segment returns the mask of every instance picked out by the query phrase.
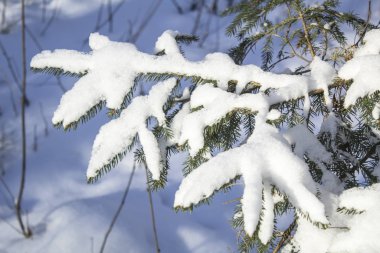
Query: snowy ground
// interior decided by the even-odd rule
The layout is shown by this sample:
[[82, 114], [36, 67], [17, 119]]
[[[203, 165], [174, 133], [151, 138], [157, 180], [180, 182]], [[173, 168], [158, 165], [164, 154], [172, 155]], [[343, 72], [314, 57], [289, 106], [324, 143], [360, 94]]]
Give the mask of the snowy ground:
[[[31, 239], [26, 240], [11, 227], [17, 225], [14, 213], [9, 207], [9, 196], [2, 194], [0, 200], [0, 253], [26, 252], [30, 253], [57, 252], [98, 252], [104, 234], [119, 203], [131, 170], [131, 157], [127, 157], [120, 165], [94, 185], [86, 184], [85, 172], [90, 155], [92, 143], [100, 126], [108, 121], [104, 110], [92, 120], [75, 131], [66, 133], [48, 126], [48, 136], [45, 136], [43, 118], [46, 117], [49, 122], [62, 94], [55, 78], [49, 75], [28, 72], [28, 97], [32, 103], [27, 110], [28, 148], [28, 168], [26, 190], [23, 206], [34, 235]], [[181, 155], [173, 159], [167, 187], [153, 195], [156, 213], [159, 240], [162, 252], [236, 252], [236, 235], [229, 223], [235, 205], [224, 203], [239, 196], [241, 189], [237, 186], [230, 194], [218, 194], [211, 205], [198, 208], [192, 213], [176, 213], [173, 209], [174, 194], [178, 187], [181, 177]], [[85, 40], [93, 30], [96, 22], [99, 5], [102, 1], [53, 0], [51, 5], [47, 10], [47, 18], [51, 16], [57, 5], [60, 10], [44, 36], [40, 35], [46, 24], [41, 21], [41, 10], [35, 5], [27, 6], [28, 28], [38, 42], [27, 34], [27, 43], [28, 63], [32, 56], [40, 51], [39, 47], [49, 50], [59, 48], [89, 50]], [[154, 252], [154, 243], [151, 226], [147, 194], [145, 190], [145, 172], [138, 167], [126, 204], [110, 237], [105, 252]], [[156, 38], [164, 31], [168, 29], [189, 33], [193, 27], [196, 13], [179, 15], [170, 0], [163, 0], [157, 12], [149, 22], [136, 43], [141, 50], [152, 53]], [[16, 195], [19, 177], [20, 157], [18, 136], [19, 118], [12, 110], [11, 94], [8, 86], [0, 84], [0, 105], [3, 115], [0, 119], [0, 125], [8, 131], [15, 131], [15, 144], [11, 159], [7, 160], [4, 179], [11, 188], [12, 192]], [[128, 30], [138, 28], [152, 5], [152, 1], [129, 0], [124, 3], [119, 11], [115, 14], [113, 32], [109, 33], [107, 25], [99, 31], [114, 40], [125, 40], [128, 36]], [[195, 46], [186, 49], [186, 55], [192, 59], [200, 59], [207, 51], [226, 51], [235, 41], [223, 37], [223, 30], [229, 19], [213, 19], [210, 28], [210, 35], [202, 48]], [[16, 27], [8, 34], [0, 36], [0, 40], [13, 60], [16, 71], [21, 72], [20, 57], [20, 30]], [[8, 80], [17, 102], [20, 95], [7, 68], [5, 59], [0, 56], [0, 80]], [[63, 85], [68, 89], [75, 81], [71, 78], [62, 78]], [[11, 9], [8, 14], [10, 18], [18, 16], [18, 9]], [[33, 152], [35, 127], [37, 132], [37, 150]], [[375, 1], [374, 13], [378, 13], [379, 1]], [[207, 23], [207, 15], [203, 15], [202, 24]], [[203, 25], [199, 29], [200, 35], [206, 31]], [[348, 3], [344, 8], [353, 9]], [[1, 193], [5, 193], [4, 189], [0, 185]], [[104, 9], [103, 20], [106, 14]]]

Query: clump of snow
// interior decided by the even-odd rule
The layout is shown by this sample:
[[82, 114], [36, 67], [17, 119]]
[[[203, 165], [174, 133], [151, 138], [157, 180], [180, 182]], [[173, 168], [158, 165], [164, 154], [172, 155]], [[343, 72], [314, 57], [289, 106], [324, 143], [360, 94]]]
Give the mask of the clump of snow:
[[154, 86], [147, 96], [136, 97], [127, 108], [123, 110], [119, 118], [113, 120], [103, 126], [96, 137], [93, 147], [91, 157], [87, 171], [87, 178], [91, 178], [96, 177], [99, 173], [101, 168], [110, 163], [115, 156], [125, 151], [132, 142], [133, 138], [138, 134], [142, 146], [145, 154], [147, 165], [152, 174], [153, 180], [159, 180], [161, 169], [160, 160], [161, 162], [160, 151], [156, 138], [147, 128], [146, 121], [151, 116], [155, 117], [160, 125], [165, 125], [165, 115], [162, 108], [168, 99], [169, 95], [176, 84], [176, 80], [171, 78]]
[[89, 45], [92, 50], [98, 50], [107, 46], [110, 42], [109, 38], [105, 36], [103, 36], [98, 33], [91, 33], [89, 37]]
[[260, 225], [258, 236], [259, 236], [260, 240], [263, 244], [267, 244], [271, 238], [273, 233], [274, 225], [274, 201], [272, 195], [272, 189], [271, 185], [266, 182], [265, 181], [263, 188], [263, 216], [261, 220]]
[[380, 104], [378, 103], [376, 103], [372, 112], [372, 117], [377, 120], [380, 118]]
[[357, 99], [373, 93], [379, 89], [380, 81], [380, 57], [379, 53], [380, 49], [380, 29], [375, 29], [368, 32], [364, 38], [365, 44], [359, 47], [359, 48], [354, 55], [354, 58], [349, 61], [345, 64], [342, 67], [339, 71], [339, 77], [347, 80], [353, 78], [353, 82], [351, 86], [347, 91], [344, 104], [346, 108], [355, 103]]
[[365, 44], [361, 46], [355, 51], [354, 56], [355, 57], [365, 56], [370, 55], [376, 55], [380, 53], [380, 30], [378, 29], [374, 29], [367, 32], [363, 40]]
[[[242, 208], [244, 216], [244, 228], [248, 235], [252, 235], [258, 223], [261, 207], [262, 181], [272, 183], [287, 194], [294, 205], [309, 215], [312, 220], [324, 223], [328, 223], [324, 213], [324, 207], [314, 194], [315, 188], [306, 164], [302, 160], [292, 153], [289, 145], [277, 130], [269, 125], [264, 123], [256, 126], [255, 131], [249, 139], [247, 143], [239, 147], [219, 154], [204, 163], [187, 176], [182, 182], [175, 196], [175, 201], [174, 206], [188, 207], [212, 195], [214, 191], [241, 174], [244, 180], [245, 188], [242, 199]], [[276, 159], [267, 156], [268, 152], [276, 154]]]
[[332, 138], [335, 138], [337, 131], [338, 125], [340, 125], [340, 121], [338, 120], [333, 112], [330, 112], [323, 120], [322, 125], [321, 123], [320, 133], [330, 133]]
[[157, 53], [163, 51], [168, 55], [181, 55], [180, 50], [176, 41], [175, 38], [178, 34], [178, 32], [176, 31], [166, 30], [157, 40], [155, 46], [155, 53]]
[[318, 57], [314, 57], [314, 58], [310, 65], [312, 79], [313, 78], [315, 81], [316, 86], [315, 89], [322, 89], [324, 93], [324, 96], [326, 104], [331, 111], [332, 103], [329, 94], [328, 85], [330, 85], [333, 81], [336, 75], [336, 71], [335, 70], [331, 65], [324, 61], [323, 61]]
[[190, 113], [190, 103], [188, 102], [186, 103], [184, 103], [182, 107], [177, 113], [173, 119], [171, 125], [171, 127], [173, 135], [171, 139], [175, 142], [173, 143], [178, 143], [180, 139], [183, 126], [183, 121], [186, 116]]
[[[224, 91], [209, 84], [205, 84], [195, 89], [191, 97], [190, 104], [193, 109], [203, 105], [203, 108], [187, 115], [183, 119], [181, 134], [179, 140], [179, 144], [184, 144], [187, 140], [190, 147], [189, 152], [193, 157], [204, 145], [204, 141], [203, 134], [205, 127], [216, 123], [228, 113], [236, 109], [242, 108], [250, 110], [253, 112], [259, 111], [266, 112], [268, 109], [268, 105], [263, 95], [264, 94], [250, 94], [238, 95]], [[173, 131], [178, 133], [178, 130]]]
[[311, 159], [315, 161], [324, 162], [331, 162], [331, 155], [319, 141], [313, 133], [309, 131], [305, 125], [298, 125], [291, 128], [286, 131], [283, 136], [288, 141], [290, 145], [295, 145], [294, 149], [294, 153], [302, 158], [306, 155]]
[[[284, 252], [290, 252], [291, 245], [295, 245], [299, 248], [301, 252], [312, 252], [316, 253], [337, 252], [353, 253], [358, 252], [364, 252], [377, 253], [380, 247], [380, 243], [378, 239], [380, 236], [380, 184], [375, 184], [367, 188], [355, 188], [344, 191], [340, 196], [325, 192], [321, 192], [321, 199], [324, 203], [326, 207], [326, 212], [329, 217], [330, 225], [327, 229], [320, 229], [301, 217], [298, 220], [298, 228], [291, 243], [284, 250]], [[339, 213], [338, 208], [355, 209], [358, 214], [346, 214], [344, 210]]]
[[271, 109], [273, 110], [270, 110], [267, 116], [267, 119], [270, 120], [277, 120], [279, 117], [280, 119], [281, 113], [279, 110]]

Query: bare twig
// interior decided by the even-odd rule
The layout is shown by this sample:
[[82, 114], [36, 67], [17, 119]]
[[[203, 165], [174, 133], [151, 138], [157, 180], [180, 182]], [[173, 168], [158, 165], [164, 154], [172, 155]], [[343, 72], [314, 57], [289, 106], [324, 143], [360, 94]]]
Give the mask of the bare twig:
[[182, 8], [178, 3], [176, 0], [171, 0], [171, 1], [176, 8], [179, 14], [183, 14], [184, 13]]
[[7, 85], [10, 95], [11, 102], [13, 111], [16, 117], [17, 115], [18, 117], [18, 111], [15, 96], [13, 91], [13, 87], [12, 82], [8, 80], [6, 73], [0, 68], [0, 72], [2, 73], [4, 79], [4, 83]]
[[368, 28], [372, 14], [371, 7], [371, 0], [369, 0], [368, 3], [368, 10], [366, 23], [364, 29], [361, 34], [357, 42], [353, 44], [357, 47], [363, 40]]
[[3, 8], [1, 14], [1, 25], [5, 25], [6, 21], [6, 14], [7, 4], [7, 0], [2, 0], [3, 4]]
[[[113, 8], [111, 13], [113, 17], [114, 17], [116, 13], [120, 10], [122, 6], [125, 2], [125, 0], [121, 1], [115, 8]], [[99, 29], [95, 30], [96, 31], [100, 30], [102, 28], [107, 24], [108, 24], [109, 20], [108, 19], [104, 21], [99, 24], [97, 28]]]
[[108, 0], [107, 6], [108, 12], [108, 16], [109, 32], [112, 33], [113, 31], [113, 20], [112, 5], [112, 0]]
[[131, 186], [133, 177], [135, 172], [136, 165], [134, 162], [133, 166], [132, 171], [129, 178], [127, 185], [124, 192], [120, 203], [118, 208], [113, 217], [109, 227], [105, 235], [99, 252], [102, 253], [103, 253], [107, 242], [107, 240], [112, 230], [125, 203], [126, 198], [127, 198], [130, 187]]
[[0, 42], [0, 50], [2, 53], [7, 63], [8, 68], [15, 83], [20, 91], [21, 93], [22, 89], [22, 88], [18, 79], [17, 74], [14, 68], [13, 67], [11, 59], [7, 52], [7, 51], [1, 41]]
[[64, 86], [61, 80], [61, 77], [60, 76], [56, 76], [57, 84], [59, 88], [60, 88], [63, 93], [65, 93], [67, 90]]
[[147, 25], [158, 9], [162, 2], [162, 0], [157, 0], [154, 5], [151, 6], [150, 10], [146, 13], [145, 18], [141, 23], [137, 30], [136, 31], [128, 40], [129, 42], [134, 43], [136, 42], [141, 34], [144, 30]]
[[[15, 202], [14, 201], [14, 199], [15, 199], [13, 194], [12, 193], [10, 188], [5, 181], [1, 175], [0, 177], [0, 181], [2, 184], [10, 199], [11, 199], [11, 203]], [[12, 208], [13, 208], [13, 204], [12, 203]]]
[[22, 35], [21, 39], [22, 55], [22, 88], [21, 111], [21, 124], [22, 146], [22, 158], [21, 175], [20, 179], [19, 192], [15, 204], [15, 210], [17, 219], [24, 237], [28, 238], [32, 236], [32, 233], [29, 227], [24, 224], [22, 217], [22, 209], [21, 204], [25, 186], [26, 168], [26, 126], [25, 122], [26, 94], [26, 60], [25, 24], [25, 0], [21, 0], [21, 31]]
[[160, 249], [159, 244], [155, 218], [154, 208], [151, 191], [149, 183], [148, 171], [147, 166], [145, 161], [143, 161], [145, 169], [146, 175], [147, 190], [149, 199], [150, 211], [151, 215], [152, 227], [155, 241], [156, 253], [160, 253]]
[[195, 35], [196, 34], [199, 27], [202, 14], [204, 4], [204, 0], [198, 0], [197, 5], [198, 11], [194, 24], [191, 34]]
[[21, 230], [17, 228], [17, 227], [10, 223], [2, 217], [0, 215], [0, 219], [6, 224], [18, 233], [22, 233], [22, 231], [19, 231]]
[[[42, 45], [41, 45], [36, 37], [33, 33], [29, 28], [26, 24], [25, 28], [27, 33], [32, 40], [39, 51], [42, 51], [43, 49]], [[55, 79], [56, 77], [58, 87], [60, 88], [63, 93], [67, 91], [63, 84], [62, 84], [60, 76], [55, 76]]]
[[44, 135], [47, 136], [49, 135], [48, 126], [49, 125], [45, 114], [44, 111], [42, 103], [40, 101], [39, 106], [40, 113], [44, 123]]
[[272, 70], [275, 66], [281, 62], [290, 58], [292, 58], [291, 56], [288, 56], [281, 58], [277, 60], [277, 61], [273, 63], [269, 66], [268, 66], [266, 70]]
[[208, 17], [207, 21], [205, 25], [204, 32], [200, 39], [199, 43], [199, 47], [203, 47], [203, 45], [210, 34], [210, 27], [212, 19], [212, 15], [208, 15]]
[[97, 18], [95, 28], [94, 30], [97, 31], [99, 30], [100, 23], [102, 18], [103, 9], [104, 5], [103, 1], [100, 6], [97, 14]]
[[38, 135], [37, 130], [37, 126], [35, 123], [33, 130], [33, 150], [35, 153], [38, 149]]
[[44, 36], [49, 28], [53, 22], [58, 12], [58, 8], [56, 5], [55, 7], [52, 14], [49, 19], [48, 21], [42, 30], [41, 29], [40, 36]]
[[43, 23], [45, 22], [46, 18], [46, 8], [47, 2], [46, 0], [42, 0], [41, 16], [41, 19]]
[[29, 36], [32, 40], [40, 52], [41, 51], [43, 50], [43, 48], [37, 39], [34, 35], [32, 31], [31, 31], [27, 25], [25, 25], [25, 29]]

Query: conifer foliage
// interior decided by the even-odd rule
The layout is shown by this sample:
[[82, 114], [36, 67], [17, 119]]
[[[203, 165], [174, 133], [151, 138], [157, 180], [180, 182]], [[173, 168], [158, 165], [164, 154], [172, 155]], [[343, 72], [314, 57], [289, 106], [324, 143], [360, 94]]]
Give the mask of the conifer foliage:
[[[90, 53], [67, 50], [44, 51], [32, 59], [31, 66], [34, 70], [79, 76], [79, 80], [62, 98], [53, 118], [53, 123], [66, 129], [71, 129], [88, 120], [106, 105], [111, 119], [100, 130], [95, 140], [87, 173], [88, 181], [93, 182], [117, 164], [127, 151], [135, 150], [135, 160], [146, 163], [150, 173], [150, 182], [155, 189], [165, 187], [170, 157], [174, 152], [188, 152], [188, 157], [183, 168], [184, 178], [175, 196], [174, 207], [178, 210], [191, 210], [199, 204], [208, 203], [216, 192], [231, 189], [237, 181], [244, 183], [244, 193], [237, 203], [232, 222], [239, 234], [239, 251], [246, 252], [255, 249], [259, 252], [378, 252], [380, 233], [380, 187], [378, 183], [380, 176], [379, 156], [380, 152], [380, 30], [370, 22], [370, 7], [368, 18], [364, 20], [353, 13], [339, 13], [339, 0], [327, 0], [320, 4], [311, 6], [300, 0], [245, 0], [228, 9], [225, 15], [235, 15], [227, 30], [227, 34], [238, 38], [240, 43], [227, 54], [214, 53], [197, 62], [186, 59], [179, 45], [193, 42], [197, 38], [166, 30], [157, 40], [154, 55], [141, 52], [133, 44], [110, 41], [107, 37], [92, 33], [89, 39]], [[252, 50], [261, 50], [262, 66], [241, 65]], [[156, 82], [146, 96], [136, 91], [144, 81]], [[288, 64], [300, 66], [283, 74], [278, 73], [279, 67]], [[287, 226], [276, 223], [281, 216], [291, 217]], [[345, 36], [348, 29], [356, 34], [356, 40], [352, 42]]]

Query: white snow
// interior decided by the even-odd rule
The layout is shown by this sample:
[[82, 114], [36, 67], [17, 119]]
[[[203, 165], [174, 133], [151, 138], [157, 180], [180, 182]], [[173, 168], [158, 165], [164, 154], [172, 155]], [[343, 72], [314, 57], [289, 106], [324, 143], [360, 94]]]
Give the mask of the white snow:
[[267, 119], [270, 120], [278, 120], [276, 119], [280, 118], [281, 114], [281, 112], [277, 110], [273, 109], [271, 110], [270, 110], [267, 116]]
[[179, 140], [179, 144], [184, 144], [187, 140], [190, 147], [189, 151], [191, 156], [194, 156], [204, 145], [203, 133], [206, 126], [214, 125], [228, 113], [236, 109], [247, 109], [253, 112], [260, 111], [264, 113], [268, 110], [268, 105], [263, 95], [261, 94], [248, 94], [240, 95], [233, 94], [212, 86], [212, 85], [207, 84], [198, 87], [193, 93], [191, 97], [190, 104], [193, 109], [203, 105], [203, 108], [187, 115], [183, 119], [183, 126], [181, 132], [181, 136]]
[[[330, 227], [324, 230], [312, 225], [301, 217], [299, 219], [297, 232], [295, 234], [292, 243], [296, 245], [303, 252], [325, 253], [326, 252], [343, 252], [348, 253], [363, 252], [377, 253], [380, 247], [379, 239], [380, 231], [379, 227], [380, 223], [380, 188], [379, 184], [375, 184], [367, 188], [355, 188], [344, 191], [340, 196], [335, 195], [330, 193], [322, 192], [322, 200], [325, 204], [328, 215], [329, 215]], [[348, 209], [354, 208], [358, 211], [364, 211], [363, 213], [354, 215], [336, 212], [338, 207], [344, 207]], [[288, 245], [284, 252], [290, 252], [290, 245]]]
[[112, 159], [120, 153], [124, 152], [131, 143], [134, 137], [138, 134], [142, 146], [145, 154], [147, 165], [151, 173], [154, 180], [159, 180], [161, 168], [160, 161], [160, 150], [155, 136], [147, 129], [146, 120], [151, 116], [155, 117], [160, 125], [165, 125], [165, 115], [162, 108], [168, 99], [169, 94], [176, 84], [176, 80], [171, 78], [154, 86], [149, 93], [149, 95], [136, 97], [127, 108], [123, 110], [119, 118], [113, 120], [102, 126], [94, 142], [92, 153], [87, 172], [87, 178], [92, 178], [97, 176], [103, 166], [110, 163]]
[[[312, 220], [324, 223], [328, 223], [324, 213], [324, 206], [314, 195], [315, 188], [306, 164], [291, 152], [290, 147], [277, 130], [267, 124], [263, 123], [257, 126], [247, 143], [237, 148], [220, 153], [203, 164], [187, 176], [182, 182], [175, 196], [174, 206], [188, 207], [212, 195], [213, 192], [239, 175], [243, 176], [245, 188], [242, 200], [242, 208], [244, 216], [244, 227], [247, 234], [252, 235], [258, 222], [261, 208], [262, 181], [267, 181], [272, 183], [288, 195], [292, 203], [298, 208], [309, 215]], [[276, 159], [272, 159], [265, 154], [276, 153]], [[287, 163], [287, 167], [282, 165]]]
[[379, 89], [380, 81], [380, 57], [379, 53], [380, 49], [380, 29], [374, 29], [367, 33], [364, 38], [365, 44], [358, 49], [351, 60], [344, 64], [339, 71], [339, 77], [346, 79], [353, 79], [353, 82], [351, 86], [347, 91], [344, 104], [346, 108], [354, 104], [357, 99], [373, 93]]
[[335, 70], [331, 65], [324, 61], [323, 61], [318, 57], [314, 57], [314, 58], [310, 65], [311, 73], [312, 78], [315, 80], [316, 85], [315, 89], [322, 89], [324, 93], [325, 102], [329, 109], [331, 110], [332, 104], [329, 94], [328, 86], [333, 83], [332, 82], [336, 75], [336, 71]]
[[[196, 76], [217, 81], [219, 87], [226, 90], [228, 81], [233, 80], [237, 81], [236, 92], [240, 93], [249, 81], [260, 83], [262, 92], [269, 88], [276, 88], [283, 99], [294, 99], [304, 95], [308, 102], [308, 92], [316, 88], [324, 88], [327, 98], [326, 86], [331, 79], [333, 69], [321, 61], [315, 60], [312, 66], [318, 70], [312, 72], [312, 77], [294, 75], [278, 74], [263, 71], [255, 65], [248, 65], [242, 66], [236, 65], [228, 55], [221, 53], [214, 53], [206, 55], [203, 61], [195, 62], [187, 61], [181, 54], [175, 39], [177, 33], [169, 30], [164, 32], [158, 39], [156, 43], [156, 52], [164, 49], [167, 54], [159, 57], [140, 52], [134, 45], [128, 43], [112, 42], [108, 38], [97, 33], [91, 34], [89, 42], [92, 49], [92, 53], [84, 54], [76, 51], [66, 50], [45, 51], [32, 58], [31, 67], [39, 69], [49, 68], [59, 68], [69, 72], [87, 74], [79, 80], [73, 88], [63, 96], [60, 105], [53, 118], [55, 124], [62, 122], [66, 126], [77, 120], [100, 101], [105, 100], [108, 108], [119, 109], [125, 95], [131, 90], [135, 79], [139, 73], [171, 73], [189, 76]], [[307, 104], [304, 109], [309, 109]], [[92, 91], [88, 95], [86, 91]]]
[[365, 44], [361, 46], [355, 51], [354, 56], [355, 57], [365, 56], [370, 55], [376, 55], [380, 53], [380, 30], [378, 29], [375, 29], [368, 31], [363, 39]]
[[177, 113], [174, 117], [173, 119], [170, 127], [171, 127], [173, 133], [173, 137], [172, 138], [174, 143], [178, 143], [180, 138], [183, 127], [183, 121], [186, 115], [188, 115], [190, 112], [190, 104], [189, 102], [185, 102], [182, 107]]
[[271, 185], [266, 182], [264, 182], [263, 189], [263, 215], [261, 219], [259, 231], [258, 235], [260, 239], [263, 244], [267, 244], [271, 238], [273, 233], [274, 225], [274, 202], [271, 189], [272, 189]]
[[284, 138], [288, 141], [290, 145], [295, 145], [294, 149], [294, 153], [301, 158], [305, 155], [309, 156], [309, 158], [315, 161], [324, 162], [331, 162], [331, 155], [324, 147], [313, 133], [309, 131], [305, 125], [298, 125], [287, 130], [283, 133]]

